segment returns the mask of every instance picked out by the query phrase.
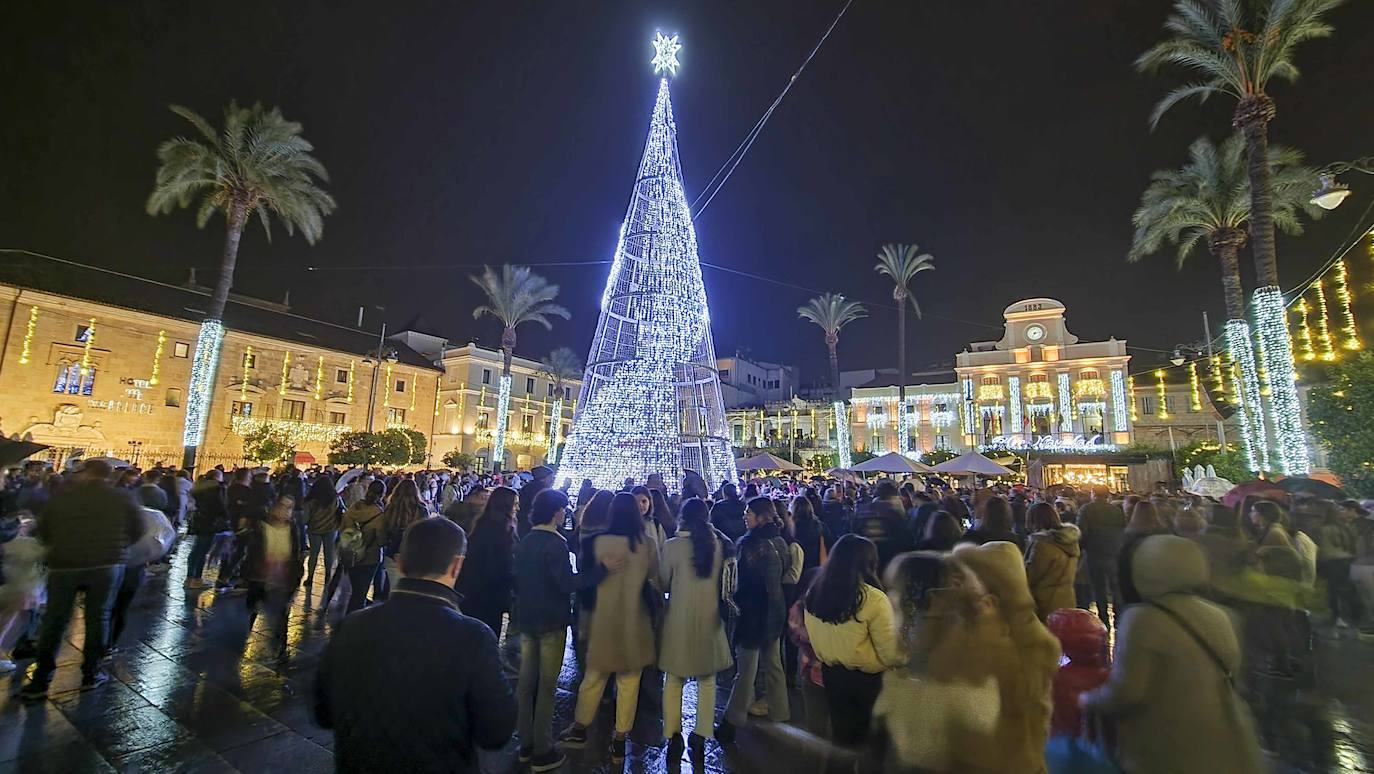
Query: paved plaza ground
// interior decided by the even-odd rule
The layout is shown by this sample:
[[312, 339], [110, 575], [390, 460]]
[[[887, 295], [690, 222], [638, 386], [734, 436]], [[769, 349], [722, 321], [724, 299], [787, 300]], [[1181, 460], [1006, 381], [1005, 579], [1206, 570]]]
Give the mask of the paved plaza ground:
[[[275, 664], [261, 617], [250, 631], [243, 596], [182, 589], [188, 543], [183, 540], [169, 573], [149, 577], [131, 612], [131, 622], [109, 669], [114, 680], [92, 691], [79, 693], [81, 626], [72, 626], [47, 701], [25, 706], [14, 695], [22, 685], [18, 677], [3, 678], [0, 700], [0, 772], [289, 772], [296, 774], [333, 771], [332, 733], [312, 724], [308, 693], [316, 661], [342, 611], [338, 602], [326, 613], [313, 612], [323, 587], [321, 582], [296, 597], [289, 630], [289, 662]], [[1374, 771], [1371, 722], [1374, 718], [1374, 643], [1352, 639], [1320, 639], [1318, 688], [1277, 711], [1284, 725], [1273, 730], [1276, 771]], [[713, 772], [818, 771], [820, 758], [786, 729], [749, 727], [727, 755], [712, 743], [706, 761], [695, 770]], [[642, 702], [625, 769], [636, 772], [694, 769], [689, 761], [665, 763], [657, 707]], [[610, 770], [605, 745], [609, 732], [610, 706], [604, 704], [587, 749], [570, 756], [566, 771], [599, 772]], [[560, 680], [556, 730], [569, 723], [577, 678], [569, 665]], [[483, 758], [484, 771], [518, 771], [514, 747]]]

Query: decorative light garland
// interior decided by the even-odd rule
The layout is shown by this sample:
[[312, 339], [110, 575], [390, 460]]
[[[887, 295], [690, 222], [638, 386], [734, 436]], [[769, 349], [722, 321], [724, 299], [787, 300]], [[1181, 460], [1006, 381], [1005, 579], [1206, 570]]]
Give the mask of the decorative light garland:
[[1020, 385], [1020, 377], [1012, 375], [1008, 377], [1008, 393], [1010, 397], [1010, 427], [1013, 434], [1023, 432], [1024, 422]]
[[384, 408], [389, 408], [392, 389], [393, 385], [392, 380], [392, 375], [393, 369], [392, 365], [388, 363], [385, 374], [384, 397]]
[[1127, 394], [1124, 373], [1120, 370], [1113, 370], [1110, 376], [1113, 407], [1113, 432], [1125, 432], [1129, 431], [1128, 417], [1134, 419], [1134, 401], [1127, 402]]
[[1211, 376], [1216, 396], [1216, 402], [1221, 403], [1227, 402], [1225, 380], [1222, 367], [1222, 354], [1216, 353], [1210, 359], [1210, 364]]
[[909, 453], [910, 442], [909, 433], [909, 427], [907, 419], [907, 407], [905, 402], [899, 400], [897, 406], [898, 444], [898, 449], [901, 454], [905, 456]]
[[[1079, 378], [1074, 386], [1074, 393], [1077, 398], [1102, 398], [1107, 394], [1102, 379], [1098, 378], [1089, 378], [1087, 379]], [[1067, 373], [1063, 376], [1067, 377]]]
[[353, 404], [354, 398], [355, 382], [356, 360], [351, 360], [347, 380], [347, 391], [346, 400], [349, 404]]
[[1313, 286], [1317, 301], [1318, 323], [1318, 340], [1320, 347], [1320, 359], [1327, 361], [1334, 361], [1336, 357], [1328, 317], [1329, 312], [1322, 279], [1318, 278]]
[[157, 344], [153, 360], [149, 384], [155, 386], [159, 384], [160, 370], [161, 360], [164, 354], [166, 339], [166, 330], [160, 330], [157, 339]]
[[409, 381], [408, 386], [410, 393], [410, 405], [408, 410], [411, 412], [415, 411], [417, 404], [417, 398], [419, 379], [419, 375], [415, 374]]
[[1074, 411], [1072, 402], [1070, 398], [1071, 393], [1070, 386], [1070, 377], [1068, 373], [1062, 372], [1057, 375], [1057, 387], [1059, 406], [1060, 428], [1061, 432], [1072, 432], [1073, 428]]
[[1190, 407], [1192, 412], [1196, 413], [1201, 411], [1200, 383], [1196, 363], [1196, 361], [1190, 361], [1188, 365], [1190, 392]]
[[289, 369], [291, 361], [291, 354], [288, 350], [284, 355], [280, 381], [278, 391], [279, 395], [285, 396], [287, 390], [289, 375]]
[[322, 397], [323, 391], [324, 365], [324, 356], [318, 356], [315, 378], [314, 398], [319, 401]]
[[[698, 471], [710, 490], [737, 477], [710, 332], [710, 316], [690, 207], [683, 188], [668, 81], [661, 80], [642, 157], [602, 298], [601, 314], [588, 356], [581, 400], [575, 410], [573, 428], [564, 446], [558, 478], [591, 479], [597, 486], [614, 489], [626, 476], [641, 480], [656, 472], [675, 489], [685, 470]], [[681, 417], [684, 406], [690, 411], [686, 426]]]
[[1281, 291], [1272, 285], [1256, 289], [1253, 298], [1253, 306], [1257, 330], [1262, 347], [1262, 355], [1266, 361], [1269, 380], [1279, 462], [1285, 475], [1304, 475], [1310, 472], [1310, 459], [1304, 430], [1301, 425], [1301, 409], [1296, 392], [1294, 367], [1288, 345], [1288, 331], [1285, 321], [1286, 317]]
[[963, 393], [962, 429], [964, 434], [970, 436], [975, 435], [975, 419], [973, 399], [974, 395], [974, 390], [972, 378], [965, 378], [963, 381]]
[[493, 435], [492, 454], [491, 463], [494, 470], [502, 470], [504, 466], [506, 435], [508, 426], [508, 408], [512, 379], [511, 375], [503, 374], [499, 380], [499, 388], [497, 400], [496, 425]]
[[295, 443], [304, 442], [330, 444], [341, 435], [353, 431], [349, 425], [341, 424], [310, 422], [280, 418], [268, 418], [252, 416], [236, 415], [231, 418], [231, 430], [235, 435], [244, 436], [264, 428], [270, 428], [282, 432], [288, 441]]
[[240, 397], [241, 401], [245, 401], [247, 397], [247, 388], [249, 384], [250, 374], [250, 365], [253, 361], [253, 347], [248, 345], [242, 358], [241, 367]]
[[1343, 339], [1341, 347], [1353, 351], [1361, 350], [1363, 346], [1359, 336], [1357, 327], [1352, 308], [1353, 299], [1349, 288], [1348, 273], [1345, 260], [1343, 258], [1337, 262], [1335, 269], [1335, 292], [1341, 311], [1341, 322]]
[[96, 336], [96, 318], [93, 317], [89, 319], [79, 369], [80, 376], [84, 377], [90, 373], [91, 355]]
[[39, 307], [33, 304], [30, 308], [24, 336], [22, 346], [19, 362], [20, 365], [25, 365], [29, 363], [31, 358], [32, 346], [39, 314]]
[[1129, 416], [1132, 423], [1138, 422], [1138, 409], [1137, 405], [1134, 375], [1130, 375], [1127, 380], [1127, 388], [1129, 400]]
[[1028, 381], [1025, 388], [1025, 395], [1028, 400], [1040, 400], [1053, 402], [1054, 398], [1053, 389], [1048, 381]]
[[1170, 416], [1167, 409], [1167, 387], [1165, 379], [1165, 372], [1161, 369], [1157, 369], [1154, 373], [1157, 383], [1157, 391], [1159, 406], [1157, 415], [1161, 419], [1166, 419]]
[[558, 430], [562, 414], [563, 399], [560, 392], [559, 396], [555, 399], [553, 407], [549, 414], [549, 424], [547, 432], [548, 441], [547, 464], [552, 465], [557, 464], [558, 438]]
[[1241, 320], [1227, 320], [1225, 327], [1227, 346], [1231, 356], [1232, 368], [1233, 393], [1239, 410], [1243, 450], [1246, 456], [1248, 467], [1253, 473], [1268, 469], [1267, 433], [1265, 426], [1255, 359], [1248, 322]]
[[977, 395], [977, 399], [981, 402], [995, 402], [1004, 400], [1005, 394], [1002, 384], [982, 384], [978, 386]]
[[203, 322], [198, 333], [187, 394], [183, 445], [190, 447], [198, 447], [203, 439], [207, 416], [212, 402], [212, 390], [219, 359], [219, 355], [224, 336], [224, 329], [220, 320], [210, 319]]
[[841, 470], [848, 470], [856, 464], [851, 448], [851, 439], [849, 439], [849, 418], [845, 410], [845, 401], [838, 400], [830, 404], [830, 410], [834, 412], [835, 422], [835, 444], [840, 452], [840, 464]]
[[434, 404], [434, 417], [440, 417], [441, 384], [442, 377], [437, 375], [436, 375], [436, 384]]
[[1302, 359], [1306, 361], [1316, 360], [1317, 355], [1315, 351], [1312, 332], [1308, 319], [1310, 308], [1305, 298], [1300, 298], [1294, 308], [1299, 316], [1298, 333], [1298, 340], [1301, 347]]

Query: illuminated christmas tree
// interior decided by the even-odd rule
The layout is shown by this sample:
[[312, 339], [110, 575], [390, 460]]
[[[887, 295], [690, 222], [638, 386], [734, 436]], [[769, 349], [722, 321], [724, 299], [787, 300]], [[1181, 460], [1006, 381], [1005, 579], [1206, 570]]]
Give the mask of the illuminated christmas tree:
[[[587, 477], [599, 488], [618, 489], [626, 476], [642, 482], [651, 474], [661, 474], [669, 487], [677, 488], [686, 469], [699, 472], [711, 489], [736, 476], [733, 451], [729, 440], [710, 330], [710, 319], [690, 209], [683, 187], [668, 80], [665, 76], [660, 82], [644, 152], [603, 295], [599, 320], [588, 358], [577, 409], [557, 477], [578, 482]], [[659, 35], [655, 42], [654, 72], [676, 73], [678, 38]]]

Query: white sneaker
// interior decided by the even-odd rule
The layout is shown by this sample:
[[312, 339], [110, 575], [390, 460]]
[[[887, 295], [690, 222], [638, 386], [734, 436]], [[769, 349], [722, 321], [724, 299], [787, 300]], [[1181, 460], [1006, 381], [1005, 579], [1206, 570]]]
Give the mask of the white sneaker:
[[0, 659], [0, 674], [7, 674], [16, 670], [16, 666], [15, 661]]

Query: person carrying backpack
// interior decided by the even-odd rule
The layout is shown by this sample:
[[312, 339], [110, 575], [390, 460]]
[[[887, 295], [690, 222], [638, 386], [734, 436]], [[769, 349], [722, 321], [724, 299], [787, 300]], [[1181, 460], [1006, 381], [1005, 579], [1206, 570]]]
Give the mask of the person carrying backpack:
[[[364, 499], [354, 503], [344, 514], [342, 530], [339, 541], [340, 565], [346, 572], [352, 591], [346, 612], [350, 613], [364, 606], [368, 589], [377, 573], [382, 560], [382, 548], [386, 540], [385, 521], [382, 517], [387, 485], [382, 480], [373, 480], [369, 486]], [[322, 604], [327, 605], [329, 593]]]

